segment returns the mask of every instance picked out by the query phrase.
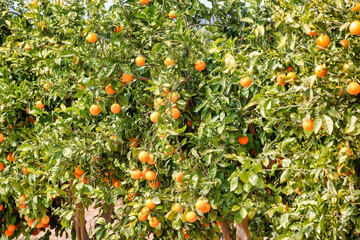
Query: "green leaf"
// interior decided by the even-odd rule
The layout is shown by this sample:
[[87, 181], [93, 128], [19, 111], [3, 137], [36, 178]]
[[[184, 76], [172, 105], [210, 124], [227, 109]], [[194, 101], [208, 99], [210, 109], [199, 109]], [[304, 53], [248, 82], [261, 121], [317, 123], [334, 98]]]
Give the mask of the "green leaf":
[[356, 126], [357, 121], [357, 117], [355, 116], [351, 116], [346, 127], [345, 132], [346, 133], [350, 133], [354, 131]]
[[242, 170], [239, 175], [240, 180], [245, 183], [248, 183], [249, 181], [249, 177], [248, 173], [244, 170]]
[[314, 120], [313, 129], [314, 127], [314, 132], [317, 133], [319, 132], [322, 126], [322, 120], [321, 116], [316, 116]]
[[334, 125], [333, 121], [330, 116], [326, 115], [323, 115], [323, 120], [324, 130], [330, 135], [332, 134], [333, 130], [333, 125]]
[[64, 149], [63, 150], [63, 156], [65, 156], [67, 158], [71, 158], [72, 154], [72, 150], [70, 148], [66, 148]]
[[117, 65], [116, 63], [113, 63], [107, 67], [105, 74], [106, 77], [110, 77], [111, 75], [115, 70]]
[[239, 180], [237, 176], [233, 178], [230, 183], [230, 192], [234, 191], [238, 186]]
[[290, 171], [286, 169], [285, 172], [284, 170], [280, 177], [280, 183], [283, 183], [287, 181], [288, 179], [289, 181], [290, 175]]
[[217, 166], [214, 162], [213, 165], [212, 163], [209, 169], [209, 177], [211, 178], [215, 178], [217, 170]]

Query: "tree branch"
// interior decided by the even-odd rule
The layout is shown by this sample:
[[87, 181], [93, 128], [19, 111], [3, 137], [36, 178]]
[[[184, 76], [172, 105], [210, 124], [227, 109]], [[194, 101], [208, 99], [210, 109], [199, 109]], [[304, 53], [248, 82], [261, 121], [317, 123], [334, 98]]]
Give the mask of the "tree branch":
[[221, 27], [229, 27], [226, 25], [221, 25], [207, 24], [203, 24], [199, 23], [201, 24], [195, 24], [189, 27], [188, 29], [190, 29], [194, 27], [201, 26], [206, 26]]
[[133, 76], [134, 79], [142, 80], [147, 81], [151, 81], [153, 80], [145, 77], [139, 77]]

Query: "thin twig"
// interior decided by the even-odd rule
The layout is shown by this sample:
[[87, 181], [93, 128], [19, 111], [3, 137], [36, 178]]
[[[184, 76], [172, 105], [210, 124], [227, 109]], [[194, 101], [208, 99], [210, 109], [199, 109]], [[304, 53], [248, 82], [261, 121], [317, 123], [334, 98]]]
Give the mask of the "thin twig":
[[133, 76], [134, 79], [142, 80], [147, 81], [151, 81], [153, 80], [145, 77], [139, 77]]
[[189, 27], [188, 29], [190, 29], [197, 26], [206, 26], [221, 27], [229, 27], [226, 25], [221, 25], [207, 24], [202, 23], [204, 24], [199, 23], [201, 24], [195, 24]]

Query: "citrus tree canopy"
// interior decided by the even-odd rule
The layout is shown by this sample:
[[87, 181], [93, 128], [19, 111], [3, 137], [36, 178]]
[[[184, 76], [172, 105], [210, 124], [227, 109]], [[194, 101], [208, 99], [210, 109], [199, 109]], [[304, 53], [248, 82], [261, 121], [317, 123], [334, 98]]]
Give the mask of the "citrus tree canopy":
[[[221, 230], [226, 240], [235, 238], [240, 227], [254, 239], [357, 239], [360, 230], [358, 169], [360, 165], [360, 87], [358, 78], [360, 62], [360, 20], [358, 3], [346, 0], [299, 1], [295, 0], [270, 0], [226, 1], [210, 0], [212, 9], [197, 0], [117, 0], [107, 9], [107, 0], [41, 0], [23, 1], [1, 0], [0, 8], [0, 235], [12, 238], [41, 234], [43, 240], [64, 234], [72, 239], [147, 239], [150, 235], [155, 239], [220, 239]], [[85, 211], [91, 206], [99, 210], [95, 226], [90, 230], [86, 227]]]

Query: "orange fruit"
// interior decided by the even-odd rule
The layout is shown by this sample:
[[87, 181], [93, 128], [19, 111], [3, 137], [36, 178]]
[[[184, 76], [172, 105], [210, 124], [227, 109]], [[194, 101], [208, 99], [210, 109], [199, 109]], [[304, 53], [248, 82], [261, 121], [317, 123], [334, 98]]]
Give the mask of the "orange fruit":
[[93, 104], [90, 108], [90, 113], [94, 116], [98, 115], [100, 112], [100, 107], [94, 104], [94, 106]]
[[13, 232], [15, 231], [16, 227], [15, 225], [11, 224], [7, 227], [7, 229], [8, 231]]
[[146, 207], [143, 207], [141, 210], [141, 214], [146, 215], [146, 216], [149, 215], [150, 211], [150, 209]]
[[174, 61], [174, 59], [172, 59], [169, 57], [168, 57], [164, 60], [164, 64], [168, 67], [172, 65], [173, 65]]
[[205, 203], [206, 205], [205, 201], [202, 200], [198, 200], [195, 205], [196, 209], [199, 211], [203, 212], [206, 208]]
[[159, 113], [157, 112], [153, 112], [152, 114], [151, 112], [150, 119], [151, 121], [155, 123], [159, 122], [158, 121]]
[[299, 195], [301, 195], [303, 191], [302, 188], [298, 188], [294, 191]]
[[239, 136], [238, 138], [238, 142], [242, 145], [246, 145], [247, 144], [249, 140], [248, 141], [248, 136], [244, 136], [243, 138], [243, 136]]
[[287, 74], [287, 78], [291, 78], [292, 80], [289, 82], [293, 83], [296, 79], [296, 74], [294, 72], [290, 72]]
[[150, 170], [149, 169], [145, 169], [147, 168], [143, 169], [142, 174], [142, 178], [145, 178], [146, 173]]
[[325, 66], [323, 65], [319, 65], [315, 67], [315, 72], [316, 76], [321, 77], [325, 77], [327, 74], [327, 70]]
[[360, 92], [360, 85], [356, 82], [350, 82], [347, 87], [347, 92], [351, 95], [358, 95]]
[[205, 213], [208, 213], [211, 209], [211, 207], [209, 203], [205, 203], [205, 210], [201, 212]]
[[337, 172], [339, 176], [342, 176], [343, 174], [349, 176], [351, 173], [349, 169], [346, 173], [342, 173], [342, 168], [347, 166], [344, 164], [342, 164], [337, 167]]
[[110, 95], [114, 94], [115, 92], [116, 91], [112, 89], [111, 84], [108, 84], [105, 89], [106, 93]]
[[82, 180], [80, 179], [79, 181], [85, 184], [89, 183], [88, 182], [88, 178], [86, 177], [85, 176]]
[[28, 175], [30, 173], [27, 169], [26, 167], [22, 167], [22, 171], [24, 175]]
[[154, 228], [158, 227], [159, 225], [159, 221], [155, 218], [157, 217], [152, 217], [150, 221], [149, 220], [149, 225]]
[[194, 68], [198, 71], [203, 71], [206, 67], [206, 66], [205, 62], [201, 61], [197, 61], [195, 64], [195, 67]]
[[342, 40], [341, 42], [340, 40], [340, 44], [345, 48], [348, 48], [349, 44], [347, 43], [350, 41], [346, 40]]
[[352, 8], [352, 12], [356, 12], [359, 11], [359, 5], [356, 1], [354, 5]]
[[135, 180], [140, 179], [142, 175], [142, 172], [140, 170], [136, 169], [134, 170], [132, 170], [131, 173], [131, 178]]
[[26, 209], [26, 204], [21, 204], [19, 207], [20, 210], [24, 209], [25, 207]]
[[159, 187], [160, 183], [158, 179], [156, 179], [155, 183], [155, 185], [152, 181], [148, 182], [149, 187], [153, 189], [157, 189]]
[[171, 116], [175, 119], [178, 119], [180, 116], [181, 115], [179, 109], [175, 108], [172, 108], [171, 112]]
[[7, 159], [11, 162], [13, 162], [14, 161], [13, 154], [12, 152], [8, 154]]
[[156, 205], [153, 201], [152, 199], [147, 199], [145, 203], [145, 205], [149, 210], [150, 208], [150, 210], [155, 208], [156, 206]]
[[25, 203], [26, 196], [22, 195], [24, 196], [22, 196], [19, 198], [19, 202], [21, 205]]
[[38, 1], [36, 0], [32, 0], [30, 4], [37, 6], [38, 5]]
[[174, 103], [177, 102], [178, 98], [178, 94], [174, 92], [172, 93], [167, 95], [167, 99]]
[[313, 128], [313, 123], [314, 123], [313, 119], [304, 119], [302, 122], [302, 127], [305, 128], [303, 129], [307, 131], [311, 131], [315, 130]]
[[82, 174], [78, 174], [75, 169], [74, 173], [75, 177], [79, 179], [82, 177]]
[[317, 39], [316, 44], [317, 42], [318, 49], [319, 47], [322, 48], [327, 48], [330, 43], [330, 39], [329, 36], [325, 35], [320, 35]]
[[174, 205], [173, 203], [172, 209], [173, 211], [178, 212], [182, 211], [182, 207], [180, 203], [175, 203]]
[[117, 25], [115, 29], [116, 34], [117, 33], [121, 32], [122, 28], [122, 26], [121, 25]]
[[92, 32], [88, 34], [86, 38], [87, 41], [91, 43], [92, 43], [96, 42], [97, 38], [97, 35], [94, 33]]
[[138, 155], [139, 160], [143, 162], [147, 162], [149, 158], [149, 154], [145, 151], [140, 151], [140, 153]]
[[123, 73], [122, 78], [122, 82], [128, 83], [132, 81], [133, 77], [133, 76], [129, 74]]
[[170, 145], [167, 145], [165, 149], [164, 154], [169, 155], [168, 150], [169, 152], [171, 148], [171, 154], [170, 152], [171, 156], [174, 152], [174, 147], [173, 146], [169, 144]]
[[45, 225], [49, 223], [50, 222], [50, 218], [47, 216], [43, 217], [41, 217], [40, 222], [41, 224]]
[[3, 171], [4, 167], [4, 165], [1, 161], [0, 163], [0, 172]]
[[355, 21], [351, 23], [349, 27], [349, 31], [354, 35], [359, 35], [360, 33], [360, 21]]
[[192, 126], [192, 123], [189, 119], [187, 122], [187, 126], [190, 127]]
[[249, 87], [251, 85], [252, 81], [249, 77], [245, 77], [240, 80], [240, 85], [243, 87]]
[[347, 155], [349, 157], [353, 156], [352, 155], [352, 150], [348, 147], [342, 147], [339, 152], [339, 154], [343, 155]]
[[50, 88], [51, 84], [47, 83], [44, 84], [44, 89], [48, 91]]
[[113, 185], [115, 188], [119, 188], [120, 186], [120, 180], [118, 180], [114, 182]]
[[4, 210], [3, 209], [3, 204], [0, 204], [0, 211]]
[[307, 35], [312, 36], [316, 36], [318, 34], [317, 31], [311, 31], [307, 33]]
[[145, 58], [142, 56], [138, 56], [135, 60], [136, 65], [141, 66], [143, 66], [145, 63]]
[[27, 43], [26, 43], [24, 47], [24, 49], [26, 52], [30, 52], [31, 48], [31, 45]]
[[0, 133], [0, 143], [4, 141], [4, 135]]
[[188, 212], [186, 215], [186, 221], [190, 222], [191, 223], [195, 222], [197, 220], [197, 216], [195, 212]]
[[118, 104], [116, 103], [112, 105], [111, 108], [111, 112], [116, 113], [114, 114], [118, 114], [121, 110], [121, 106]]
[[40, 100], [38, 101], [37, 101], [35, 106], [41, 109], [41, 111], [44, 107], [44, 106]]
[[156, 175], [154, 171], [148, 171], [145, 175], [145, 179], [150, 180], [148, 181], [153, 181], [156, 177]]
[[149, 157], [147, 161], [148, 164], [153, 165], [157, 162], [156, 161], [154, 154], [149, 154]]
[[183, 174], [181, 171], [177, 176], [176, 181], [179, 182], [182, 180]]
[[13, 235], [14, 233], [14, 232], [7, 230], [5, 230], [5, 235], [9, 237]]
[[170, 18], [173, 19], [177, 18], [176, 11], [175, 10], [171, 10], [168, 15], [169, 15]]
[[141, 221], [145, 221], [147, 218], [149, 216], [141, 213], [138, 214], [138, 219]]
[[146, 5], [151, 1], [149, 0], [139, 0], [139, 1], [142, 5]]
[[154, 101], [154, 107], [157, 108], [158, 108], [162, 105], [164, 105], [164, 103], [163, 99], [159, 98], [156, 98]]
[[284, 80], [286, 79], [286, 75], [282, 74], [281, 74], [277, 76], [276, 81], [278, 85], [285, 85], [288, 83]]
[[79, 164], [78, 167], [76, 167], [75, 171], [77, 174], [81, 175], [86, 171], [82, 170], [81, 171], [81, 167]]

